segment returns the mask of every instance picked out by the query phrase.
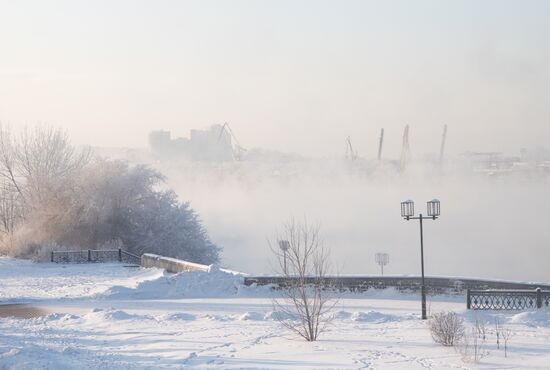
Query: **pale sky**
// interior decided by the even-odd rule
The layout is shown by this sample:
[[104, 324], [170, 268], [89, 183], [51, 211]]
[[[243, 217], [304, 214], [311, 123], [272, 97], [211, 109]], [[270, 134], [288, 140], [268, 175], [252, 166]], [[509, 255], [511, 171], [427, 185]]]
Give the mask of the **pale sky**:
[[456, 153], [466, 150], [501, 150], [515, 153], [522, 147], [549, 146], [550, 128], [550, 1], [281, 1], [8, 1], [0, 0], [0, 121], [15, 127], [42, 122], [67, 128], [75, 143], [105, 146], [145, 147], [149, 130], [168, 129], [176, 136], [187, 135], [189, 129], [229, 121], [244, 147], [262, 147], [316, 155], [343, 155], [346, 136], [350, 135], [361, 156], [375, 156], [379, 129], [386, 128], [387, 153], [397, 155], [403, 126], [410, 123], [412, 152], [437, 152], [443, 123], [449, 124], [449, 152]]

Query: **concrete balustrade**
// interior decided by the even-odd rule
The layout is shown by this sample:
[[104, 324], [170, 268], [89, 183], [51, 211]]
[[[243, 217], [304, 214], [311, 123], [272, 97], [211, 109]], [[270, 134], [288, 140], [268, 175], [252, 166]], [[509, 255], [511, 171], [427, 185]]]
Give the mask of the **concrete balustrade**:
[[210, 266], [190, 262], [173, 258], [165, 257], [154, 254], [145, 253], [141, 257], [141, 266], [149, 268], [152, 267], [162, 268], [169, 272], [174, 273], [178, 273], [186, 271], [199, 270], [207, 271]]

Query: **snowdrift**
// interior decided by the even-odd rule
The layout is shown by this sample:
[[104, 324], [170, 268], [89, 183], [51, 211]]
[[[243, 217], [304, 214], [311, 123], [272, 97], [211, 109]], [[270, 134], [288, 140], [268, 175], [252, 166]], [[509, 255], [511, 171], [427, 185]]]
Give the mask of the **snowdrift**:
[[244, 285], [244, 275], [238, 273], [225, 270], [221, 270], [215, 265], [210, 265], [205, 271], [201, 270], [186, 271], [176, 274], [172, 274], [166, 273], [162, 276], [156, 279], [140, 282], [135, 288], [131, 288], [120, 286], [114, 286], [105, 293], [105, 297], [119, 299], [133, 298], [146, 299], [159, 299], [203, 297], [223, 297], [237, 295], [241, 290], [246, 289]]
[[520, 313], [513, 316], [510, 321], [513, 323], [517, 323], [522, 324], [529, 326], [536, 327], [550, 327], [550, 308], [544, 308], [534, 311], [529, 311]]

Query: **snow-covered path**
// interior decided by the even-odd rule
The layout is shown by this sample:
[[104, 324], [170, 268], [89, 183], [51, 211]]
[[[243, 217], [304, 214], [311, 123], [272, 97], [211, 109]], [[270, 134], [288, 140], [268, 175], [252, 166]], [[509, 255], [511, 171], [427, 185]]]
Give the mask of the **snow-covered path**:
[[[509, 357], [504, 359], [504, 352], [498, 349], [490, 332], [485, 348], [491, 353], [478, 364], [464, 362], [457, 351], [434, 344], [425, 323], [418, 318], [419, 303], [416, 296], [387, 291], [343, 296], [335, 311], [336, 317], [329, 331], [318, 342], [308, 343], [286, 332], [274, 318], [270, 292], [263, 288], [245, 288], [239, 284], [239, 277], [214, 271], [188, 273], [177, 276], [164, 276], [160, 270], [128, 268], [118, 265], [68, 265], [34, 264], [22, 261], [0, 259], [0, 302], [30, 302], [52, 314], [32, 319], [0, 318], [0, 369], [114, 369], [249, 368], [300, 369], [320, 368], [355, 369], [452, 369], [468, 368], [547, 369], [550, 362], [550, 314], [547, 310], [523, 313], [478, 313], [491, 323], [496, 316], [516, 333], [510, 341]], [[475, 313], [465, 311], [463, 297], [440, 297], [429, 300], [431, 312], [451, 309], [457, 311], [471, 324]]]

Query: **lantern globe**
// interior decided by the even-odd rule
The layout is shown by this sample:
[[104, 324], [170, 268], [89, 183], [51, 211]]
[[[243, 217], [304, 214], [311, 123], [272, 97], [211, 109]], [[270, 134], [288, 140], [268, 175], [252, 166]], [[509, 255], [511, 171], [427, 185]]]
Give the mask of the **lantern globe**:
[[427, 206], [428, 216], [431, 217], [436, 217], [440, 216], [440, 202], [438, 199], [434, 199], [432, 200], [427, 202]]
[[407, 200], [403, 202], [401, 202], [401, 216], [405, 218], [413, 217], [414, 215], [414, 202], [411, 200]]
[[288, 240], [280, 240], [278, 243], [281, 250], [284, 252], [288, 251], [290, 248], [290, 244]]

